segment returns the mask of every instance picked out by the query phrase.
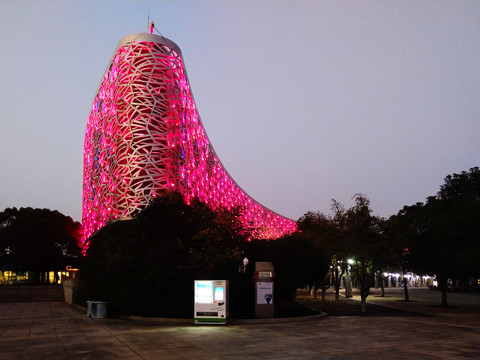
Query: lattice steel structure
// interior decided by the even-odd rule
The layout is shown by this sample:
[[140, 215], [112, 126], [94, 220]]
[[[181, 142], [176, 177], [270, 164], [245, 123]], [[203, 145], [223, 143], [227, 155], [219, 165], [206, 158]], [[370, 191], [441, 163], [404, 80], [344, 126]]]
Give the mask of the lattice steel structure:
[[246, 194], [229, 175], [220, 162], [206, 134], [197, 111], [183, 62], [180, 48], [172, 41], [162, 36], [137, 32], [121, 39], [102, 80], [92, 106], [86, 129], [84, 145], [83, 194], [82, 222], [84, 246], [88, 246], [88, 238], [108, 222], [120, 218], [128, 218], [148, 205], [153, 198], [167, 189], [179, 191], [187, 202], [196, 196], [213, 209], [240, 207], [244, 208], [243, 221], [255, 229], [255, 236], [262, 238], [276, 238], [296, 230], [296, 222], [267, 209]]

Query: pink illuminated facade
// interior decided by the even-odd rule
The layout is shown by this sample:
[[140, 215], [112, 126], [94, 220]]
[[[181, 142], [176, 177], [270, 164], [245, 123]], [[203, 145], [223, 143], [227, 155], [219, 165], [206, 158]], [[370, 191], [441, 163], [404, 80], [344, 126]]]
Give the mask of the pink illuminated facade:
[[244, 208], [243, 221], [254, 228], [258, 238], [276, 238], [296, 230], [296, 223], [265, 208], [244, 192], [229, 175], [222, 165], [208, 139], [196, 108], [179, 47], [169, 39], [153, 34], [137, 33], [125, 37], [120, 41], [102, 80], [92, 106], [86, 129], [84, 146], [83, 201], [82, 217], [84, 246], [88, 246], [88, 238], [108, 222], [116, 219], [129, 218], [138, 211], [146, 207], [153, 198], [167, 189], [179, 191], [188, 203], [195, 196], [214, 209], [240, 207]]

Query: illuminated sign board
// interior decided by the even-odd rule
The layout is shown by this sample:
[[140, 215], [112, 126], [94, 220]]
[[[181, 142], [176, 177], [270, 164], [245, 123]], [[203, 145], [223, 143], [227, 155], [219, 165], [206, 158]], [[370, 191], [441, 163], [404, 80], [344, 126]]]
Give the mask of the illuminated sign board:
[[213, 304], [214, 300], [213, 285], [213, 281], [195, 281], [195, 303], [198, 304]]
[[194, 318], [196, 324], [202, 323], [215, 324], [225, 324], [228, 314], [228, 280], [196, 280], [194, 283]]

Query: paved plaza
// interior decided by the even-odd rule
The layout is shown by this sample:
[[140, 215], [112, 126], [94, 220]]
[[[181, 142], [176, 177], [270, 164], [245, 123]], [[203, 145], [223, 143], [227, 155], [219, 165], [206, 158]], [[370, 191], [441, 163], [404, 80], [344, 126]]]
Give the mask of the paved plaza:
[[326, 316], [287, 322], [219, 325], [201, 326], [190, 323], [169, 324], [147, 319], [93, 319], [85, 316], [85, 311], [58, 301], [32, 302], [0, 302], [0, 358], [5, 360], [16, 359], [224, 359], [454, 359], [480, 359], [480, 297], [476, 295], [449, 294], [453, 307], [445, 309], [434, 306], [439, 300], [439, 292], [419, 291], [410, 291], [412, 302], [407, 304], [401, 300], [402, 293], [392, 288], [385, 298], [378, 298], [374, 294], [367, 300], [388, 306], [415, 308], [424, 315], [399, 317], [369, 316], [356, 316], [342, 317]]

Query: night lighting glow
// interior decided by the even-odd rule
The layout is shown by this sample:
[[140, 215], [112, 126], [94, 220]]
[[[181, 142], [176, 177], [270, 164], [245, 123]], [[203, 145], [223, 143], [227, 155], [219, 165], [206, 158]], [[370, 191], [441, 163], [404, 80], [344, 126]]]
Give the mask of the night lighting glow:
[[172, 41], [162, 36], [137, 32], [121, 39], [102, 80], [92, 105], [86, 129], [84, 144], [83, 194], [82, 223], [83, 228], [82, 243], [87, 248], [90, 236], [112, 220], [132, 217], [137, 212], [147, 206], [152, 199], [167, 189], [179, 190], [188, 204], [195, 196], [213, 209], [243, 207], [242, 221], [255, 229], [255, 237], [274, 239], [297, 230], [296, 222], [280, 215], [262, 206], [242, 190], [230, 176], [219, 160], [206, 134], [197, 111], [179, 47]]

